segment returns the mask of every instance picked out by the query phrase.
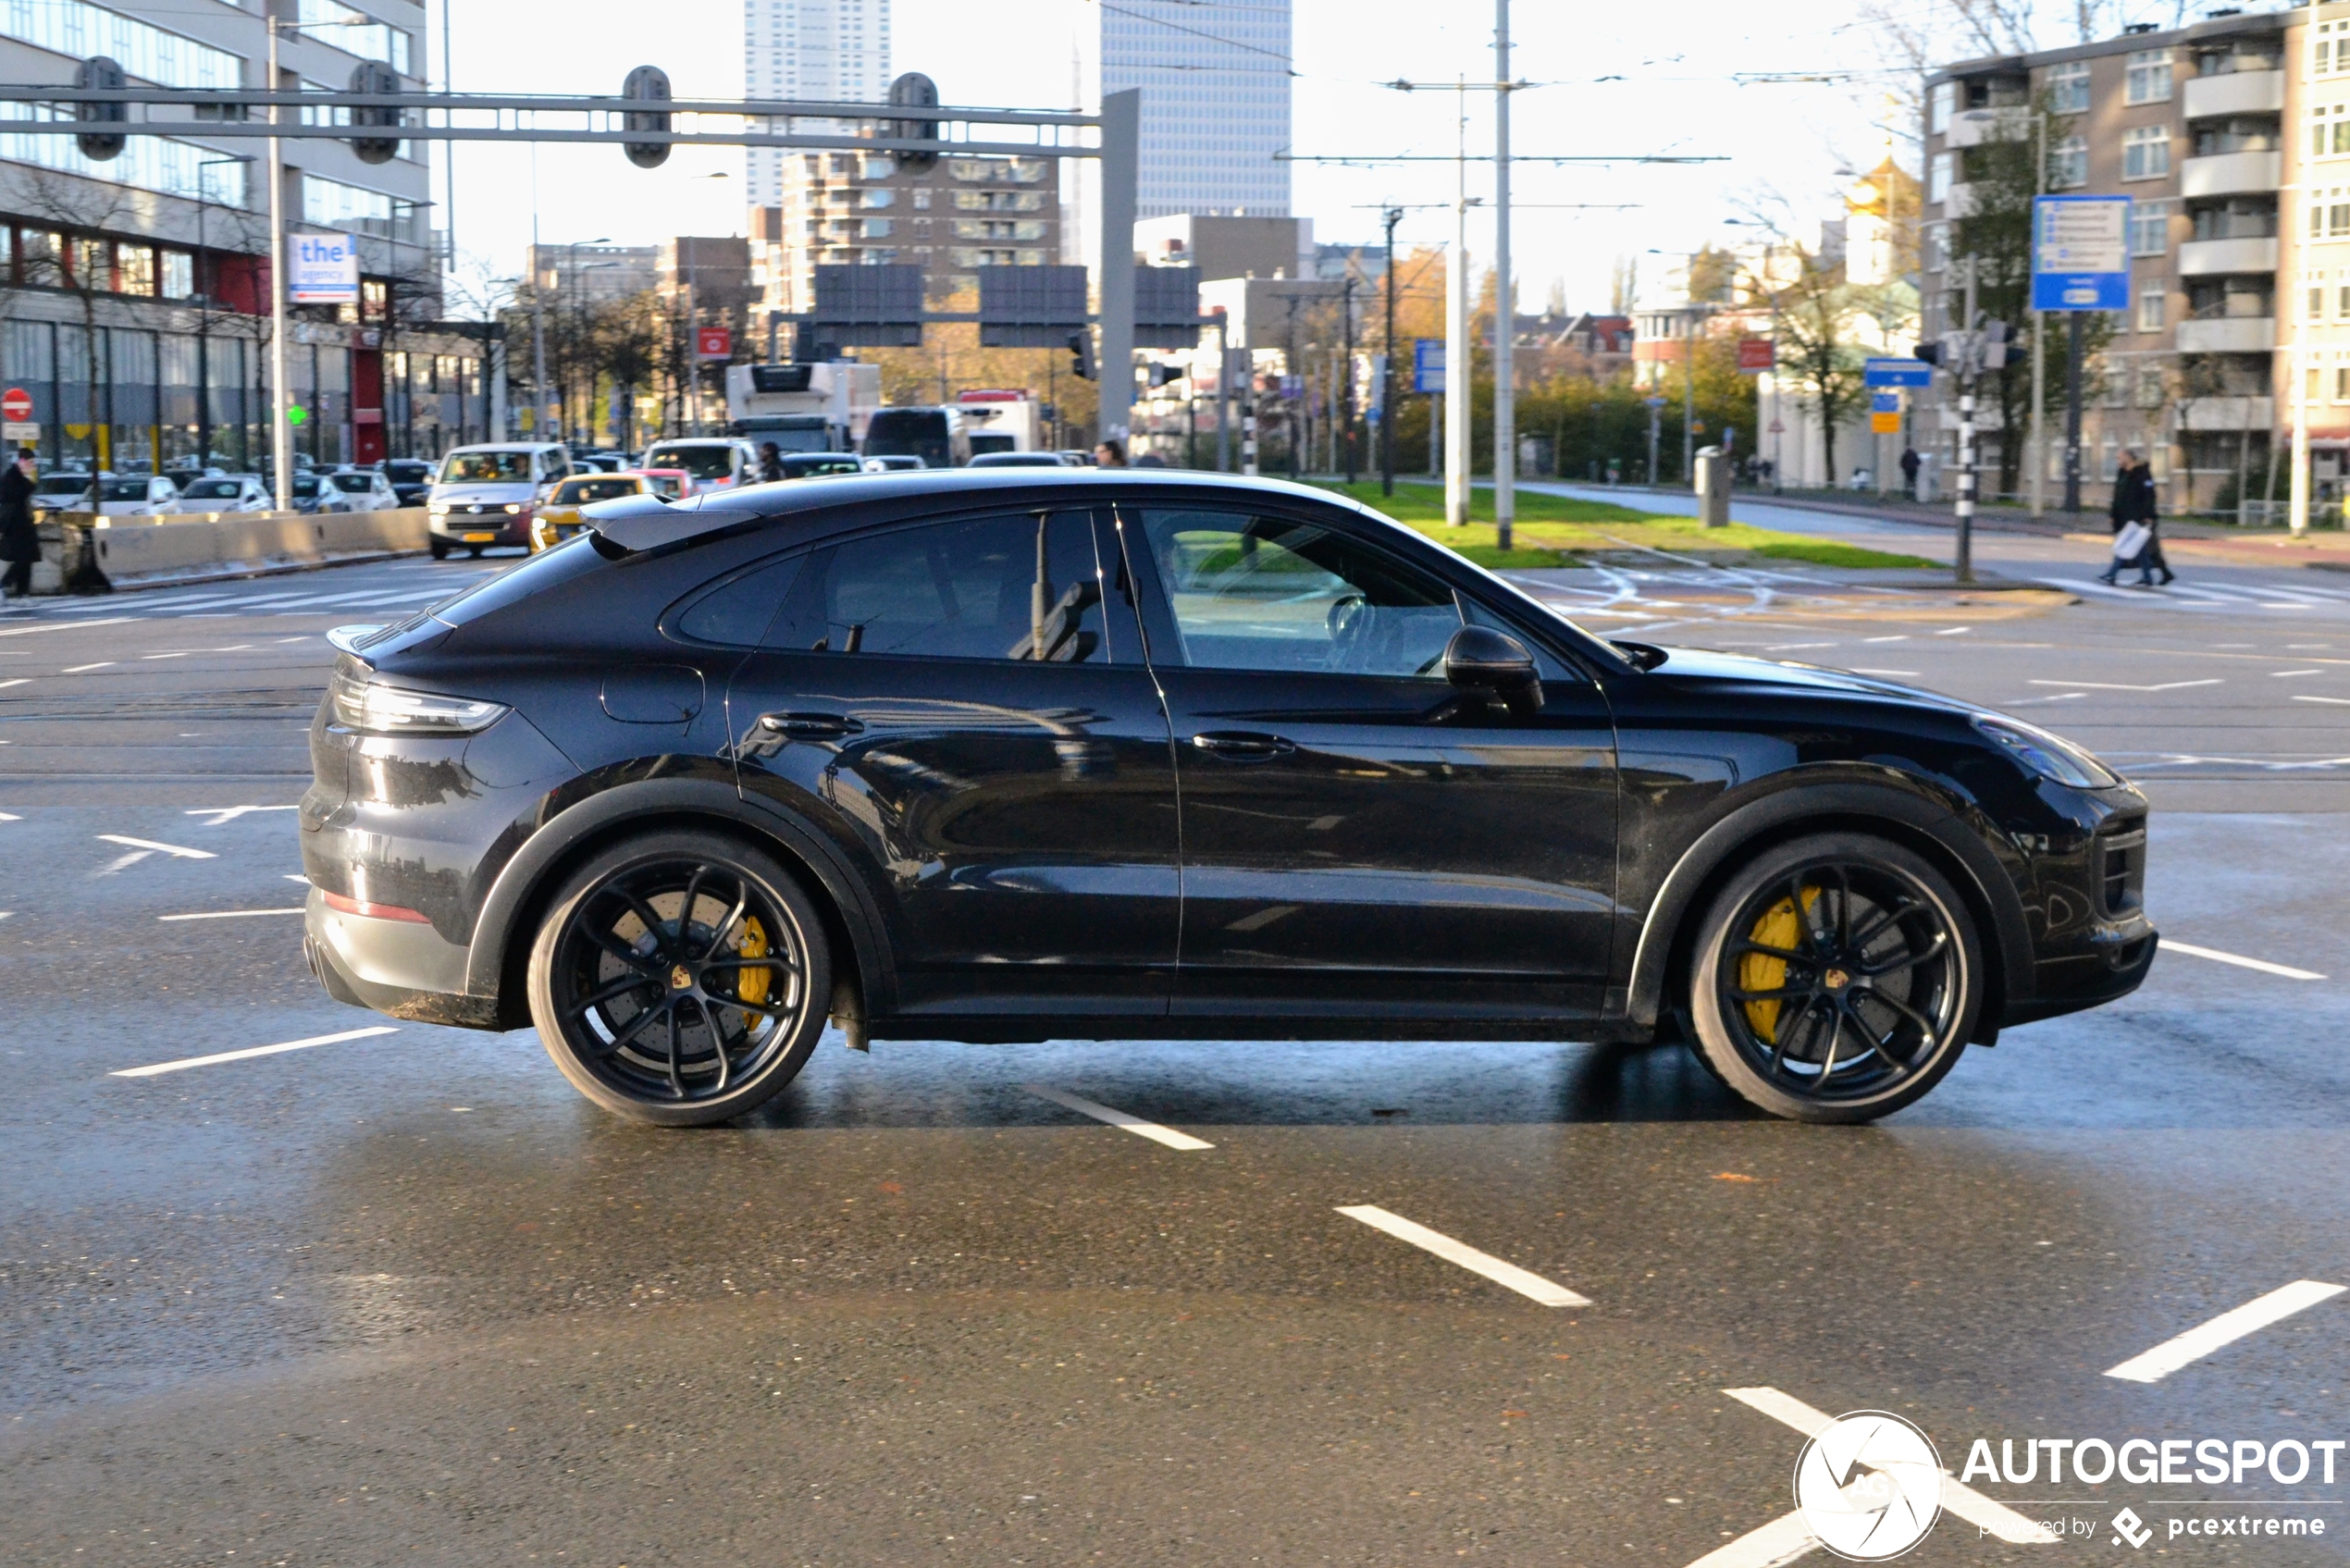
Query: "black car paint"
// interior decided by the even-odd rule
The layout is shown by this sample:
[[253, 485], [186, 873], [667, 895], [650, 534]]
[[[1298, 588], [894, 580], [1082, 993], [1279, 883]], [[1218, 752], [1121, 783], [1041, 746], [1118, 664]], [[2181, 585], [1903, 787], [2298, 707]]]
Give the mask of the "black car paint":
[[[1984, 931], [1990, 997], [1976, 1035], [2126, 994], [2146, 974], [2155, 944], [2128, 873], [2120, 907], [2104, 907], [2109, 859], [2142, 870], [2145, 798], [2130, 786], [2079, 791], [2031, 776], [1973, 730], [1967, 705], [1859, 676], [1684, 649], [1646, 671], [1441, 549], [1360, 509], [1295, 487], [1182, 476], [1012, 470], [852, 476], [733, 491], [713, 530], [610, 561], [594, 538], [573, 541], [346, 654], [397, 685], [510, 703], [513, 710], [478, 735], [441, 741], [352, 735], [323, 707], [312, 733], [317, 776], [301, 811], [315, 967], [335, 995], [403, 1016], [501, 1029], [526, 1024], [519, 968], [550, 885], [587, 851], [624, 832], [688, 820], [755, 836], [805, 868], [822, 893], [846, 981], [834, 1010], [863, 1015], [873, 1035], [985, 1040], [1123, 1035], [1649, 1039], [1668, 1011], [1678, 950], [1721, 875], [1759, 844], [1809, 831], [1865, 827], [1929, 853], [1961, 889]], [[1217, 498], [1367, 529], [1515, 625], [1549, 668], [1544, 712], [1527, 722], [1447, 710], [1432, 693], [1359, 690], [1319, 707], [1237, 673], [1157, 665], [984, 664], [984, 692], [941, 692], [942, 663], [700, 645], [676, 631], [677, 613], [717, 581], [789, 550], [874, 525], [982, 508], [1095, 509], [1103, 558], [1138, 563], [1107, 606], [1142, 651], [1156, 634], [1147, 552], [1121, 544], [1120, 508]], [[1206, 756], [1187, 743], [1198, 729], [1275, 729], [1298, 746], [1268, 772]], [[1302, 858], [1294, 832], [1217, 836], [1192, 826], [1218, 803], [1304, 830], [1332, 815], [1337, 835]], [[429, 927], [335, 914], [326, 892], [420, 910]], [[1389, 883], [1378, 896], [1332, 896], [1330, 861]], [[997, 716], [993, 729], [946, 722], [937, 705], [979, 699]], [[847, 722], [834, 734], [760, 731], [766, 713]], [[1414, 812], [1451, 812], [1450, 834], [1408, 832]], [[1465, 916], [1447, 929], [1421, 898], [1434, 889]]]

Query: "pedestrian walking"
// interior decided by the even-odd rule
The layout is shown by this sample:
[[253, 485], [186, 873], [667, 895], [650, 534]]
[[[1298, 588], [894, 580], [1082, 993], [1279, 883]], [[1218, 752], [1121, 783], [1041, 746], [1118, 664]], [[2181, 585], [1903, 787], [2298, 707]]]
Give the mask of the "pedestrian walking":
[[759, 463], [759, 478], [761, 483], [781, 481], [786, 476], [776, 442], [768, 441], [761, 444], [758, 450]]
[[1095, 455], [1097, 466], [1107, 468], [1122, 468], [1128, 466], [1126, 452], [1123, 443], [1115, 438], [1105, 438], [1095, 447]]
[[31, 503], [35, 488], [34, 458], [31, 449], [20, 449], [16, 460], [0, 477], [0, 561], [6, 563], [5, 573], [0, 573], [0, 595], [11, 599], [25, 597], [30, 591], [33, 565], [40, 558], [39, 539]]
[[2163, 586], [2175, 579], [2161, 553], [2158, 536], [2156, 485], [2149, 465], [2141, 453], [2134, 449], [2124, 451], [2113, 485], [2109, 514], [2116, 544], [2108, 570], [2100, 574], [2100, 581], [2115, 585], [2119, 572], [2134, 566], [2141, 572], [2140, 587], [2157, 586], [2154, 572], [2161, 570]]
[[1917, 480], [1923, 461], [1914, 448], [1906, 446], [1899, 461], [1899, 465], [1904, 477], [1904, 486], [1909, 498], [1913, 501], [1917, 500]]

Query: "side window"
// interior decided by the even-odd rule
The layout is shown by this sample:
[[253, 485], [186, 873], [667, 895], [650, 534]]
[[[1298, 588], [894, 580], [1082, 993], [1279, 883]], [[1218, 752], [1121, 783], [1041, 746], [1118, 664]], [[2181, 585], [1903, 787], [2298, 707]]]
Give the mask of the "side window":
[[1111, 661], [1090, 513], [1009, 513], [934, 523], [853, 538], [835, 546], [796, 590], [789, 620], [794, 646], [832, 653], [1105, 664]]
[[1441, 677], [1444, 648], [1463, 623], [1454, 594], [1442, 581], [1362, 542], [1317, 525], [1234, 512], [1150, 509], [1142, 513], [1143, 529], [1169, 599], [1185, 663], [1203, 668]]
[[695, 641], [734, 647], [781, 646], [768, 635], [809, 557], [805, 552], [757, 566], [735, 576], [690, 604], [674, 623], [675, 632]]

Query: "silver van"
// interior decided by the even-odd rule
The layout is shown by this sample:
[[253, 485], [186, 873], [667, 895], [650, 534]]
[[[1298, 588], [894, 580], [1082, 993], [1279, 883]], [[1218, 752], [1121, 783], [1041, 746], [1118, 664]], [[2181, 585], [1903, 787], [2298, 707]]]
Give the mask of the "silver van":
[[430, 552], [435, 559], [446, 559], [452, 549], [463, 549], [476, 557], [492, 546], [511, 546], [527, 549], [534, 512], [553, 486], [574, 471], [567, 447], [551, 443], [493, 443], [455, 448], [442, 457], [427, 496]]

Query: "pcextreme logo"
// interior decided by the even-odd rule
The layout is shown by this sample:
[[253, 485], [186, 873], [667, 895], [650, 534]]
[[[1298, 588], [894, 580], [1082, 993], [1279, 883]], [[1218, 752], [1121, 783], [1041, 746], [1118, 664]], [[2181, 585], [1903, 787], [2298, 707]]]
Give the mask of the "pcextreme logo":
[[1799, 1455], [1794, 1479], [1795, 1503], [1808, 1528], [1830, 1552], [1849, 1562], [1885, 1562], [1909, 1551], [1931, 1532], [1939, 1515], [1943, 1472], [1934, 1445], [1920, 1428], [1896, 1414], [1863, 1410], [1840, 1416], [1812, 1437]]

